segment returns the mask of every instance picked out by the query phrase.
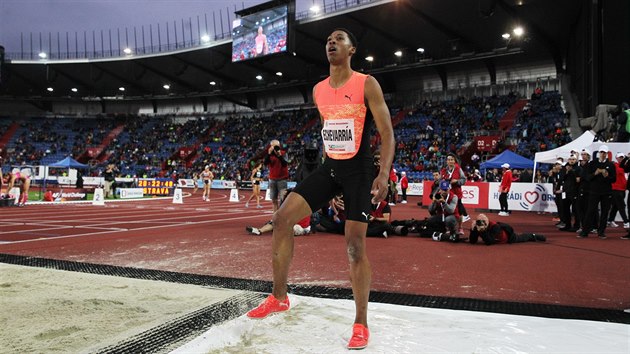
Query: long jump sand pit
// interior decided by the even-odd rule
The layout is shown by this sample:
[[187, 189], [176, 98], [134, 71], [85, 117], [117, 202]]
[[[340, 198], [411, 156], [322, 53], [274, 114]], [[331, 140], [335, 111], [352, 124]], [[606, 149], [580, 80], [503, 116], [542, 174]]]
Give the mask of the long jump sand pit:
[[0, 332], [0, 352], [6, 353], [49, 352], [93, 352], [105, 347], [113, 345], [140, 333], [215, 303], [225, 300], [240, 292], [193, 285], [127, 278], [12, 265], [0, 263], [0, 320], [3, 328]]

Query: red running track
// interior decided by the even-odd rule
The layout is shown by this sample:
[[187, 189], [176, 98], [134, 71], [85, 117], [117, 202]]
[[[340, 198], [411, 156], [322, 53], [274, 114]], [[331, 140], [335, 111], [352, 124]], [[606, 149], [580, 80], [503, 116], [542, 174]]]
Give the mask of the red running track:
[[[101, 206], [69, 204], [61, 205], [31, 205], [24, 208], [0, 208], [0, 253], [123, 266], [249, 279], [271, 280], [271, 235], [249, 236], [244, 229], [247, 225], [259, 226], [271, 218], [271, 203], [263, 202], [264, 209], [245, 208], [242, 194], [240, 202], [229, 202], [227, 191], [213, 191], [211, 202], [202, 201], [200, 195], [184, 198], [184, 204], [172, 204], [170, 200], [145, 200], [137, 202], [116, 202]], [[577, 239], [575, 234], [557, 231], [549, 214], [515, 212], [512, 216], [500, 219], [513, 225], [518, 232], [534, 232], [546, 234], [547, 243], [526, 243], [494, 246], [444, 243], [416, 237], [368, 238], [368, 250], [373, 272], [372, 289], [401, 293], [617, 309], [630, 308], [630, 241], [618, 239], [625, 233], [622, 228], [608, 229], [608, 239]], [[350, 287], [344, 240], [342, 236], [318, 233], [296, 239], [294, 258], [290, 274], [290, 283]], [[409, 204], [393, 206], [393, 219], [425, 218], [427, 211], [417, 206], [419, 199], [411, 197]]]

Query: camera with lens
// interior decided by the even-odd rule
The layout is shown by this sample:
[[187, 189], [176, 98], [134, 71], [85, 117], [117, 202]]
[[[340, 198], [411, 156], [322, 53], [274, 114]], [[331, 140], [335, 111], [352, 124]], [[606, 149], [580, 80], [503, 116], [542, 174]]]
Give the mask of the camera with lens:
[[476, 220], [476, 225], [479, 226], [484, 226], [485, 224], [486, 223], [482, 220]]
[[280, 146], [276, 146], [278, 145], [274, 146], [274, 150], [276, 151], [280, 151]]

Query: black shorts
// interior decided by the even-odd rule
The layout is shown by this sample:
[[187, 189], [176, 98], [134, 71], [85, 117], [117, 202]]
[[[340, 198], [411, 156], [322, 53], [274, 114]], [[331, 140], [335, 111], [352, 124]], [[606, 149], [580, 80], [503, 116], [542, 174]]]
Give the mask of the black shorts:
[[335, 160], [327, 158], [324, 163], [305, 179], [299, 183], [293, 191], [301, 195], [309, 205], [312, 211], [317, 210], [326, 205], [338, 193], [342, 191], [347, 219], [367, 223], [371, 210], [371, 188], [375, 175], [375, 170], [371, 155], [370, 157], [345, 160]]
[[260, 185], [260, 181], [256, 180], [258, 181], [254, 181], [253, 185]]
[[210, 181], [211, 180], [204, 180], [204, 182], [203, 180], [204, 184], [208, 185]]

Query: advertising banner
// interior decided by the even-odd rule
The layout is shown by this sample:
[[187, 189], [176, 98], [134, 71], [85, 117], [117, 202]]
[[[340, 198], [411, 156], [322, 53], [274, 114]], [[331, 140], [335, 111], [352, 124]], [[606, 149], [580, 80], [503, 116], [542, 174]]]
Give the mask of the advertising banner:
[[[558, 212], [555, 204], [552, 184], [548, 183], [512, 183], [510, 191], [508, 194], [508, 205], [510, 211], [530, 211], [553, 212]], [[500, 210], [499, 198], [500, 194], [499, 189], [501, 183], [489, 183], [490, 186], [488, 204], [488, 209]]]
[[[488, 208], [488, 198], [489, 188], [488, 183], [482, 182], [467, 182], [462, 188], [462, 202], [465, 207], [473, 208], [486, 209]], [[424, 181], [423, 184], [427, 193], [423, 194], [422, 204], [427, 206], [431, 204], [432, 201], [429, 195], [434, 181]]]
[[[408, 185], [407, 192], [408, 197], [409, 195], [418, 196], [423, 195], [423, 183], [409, 183]], [[398, 192], [398, 195], [402, 195], [402, 191], [400, 183], [398, 183], [396, 187]]]
[[120, 193], [119, 194], [121, 199], [132, 199], [143, 198], [144, 196], [143, 188], [121, 188], [116, 190]]
[[54, 200], [58, 200], [62, 199], [67, 201], [80, 200], [87, 200], [87, 194], [92, 191], [87, 189], [67, 188], [52, 187], [48, 189], [52, 191]]

